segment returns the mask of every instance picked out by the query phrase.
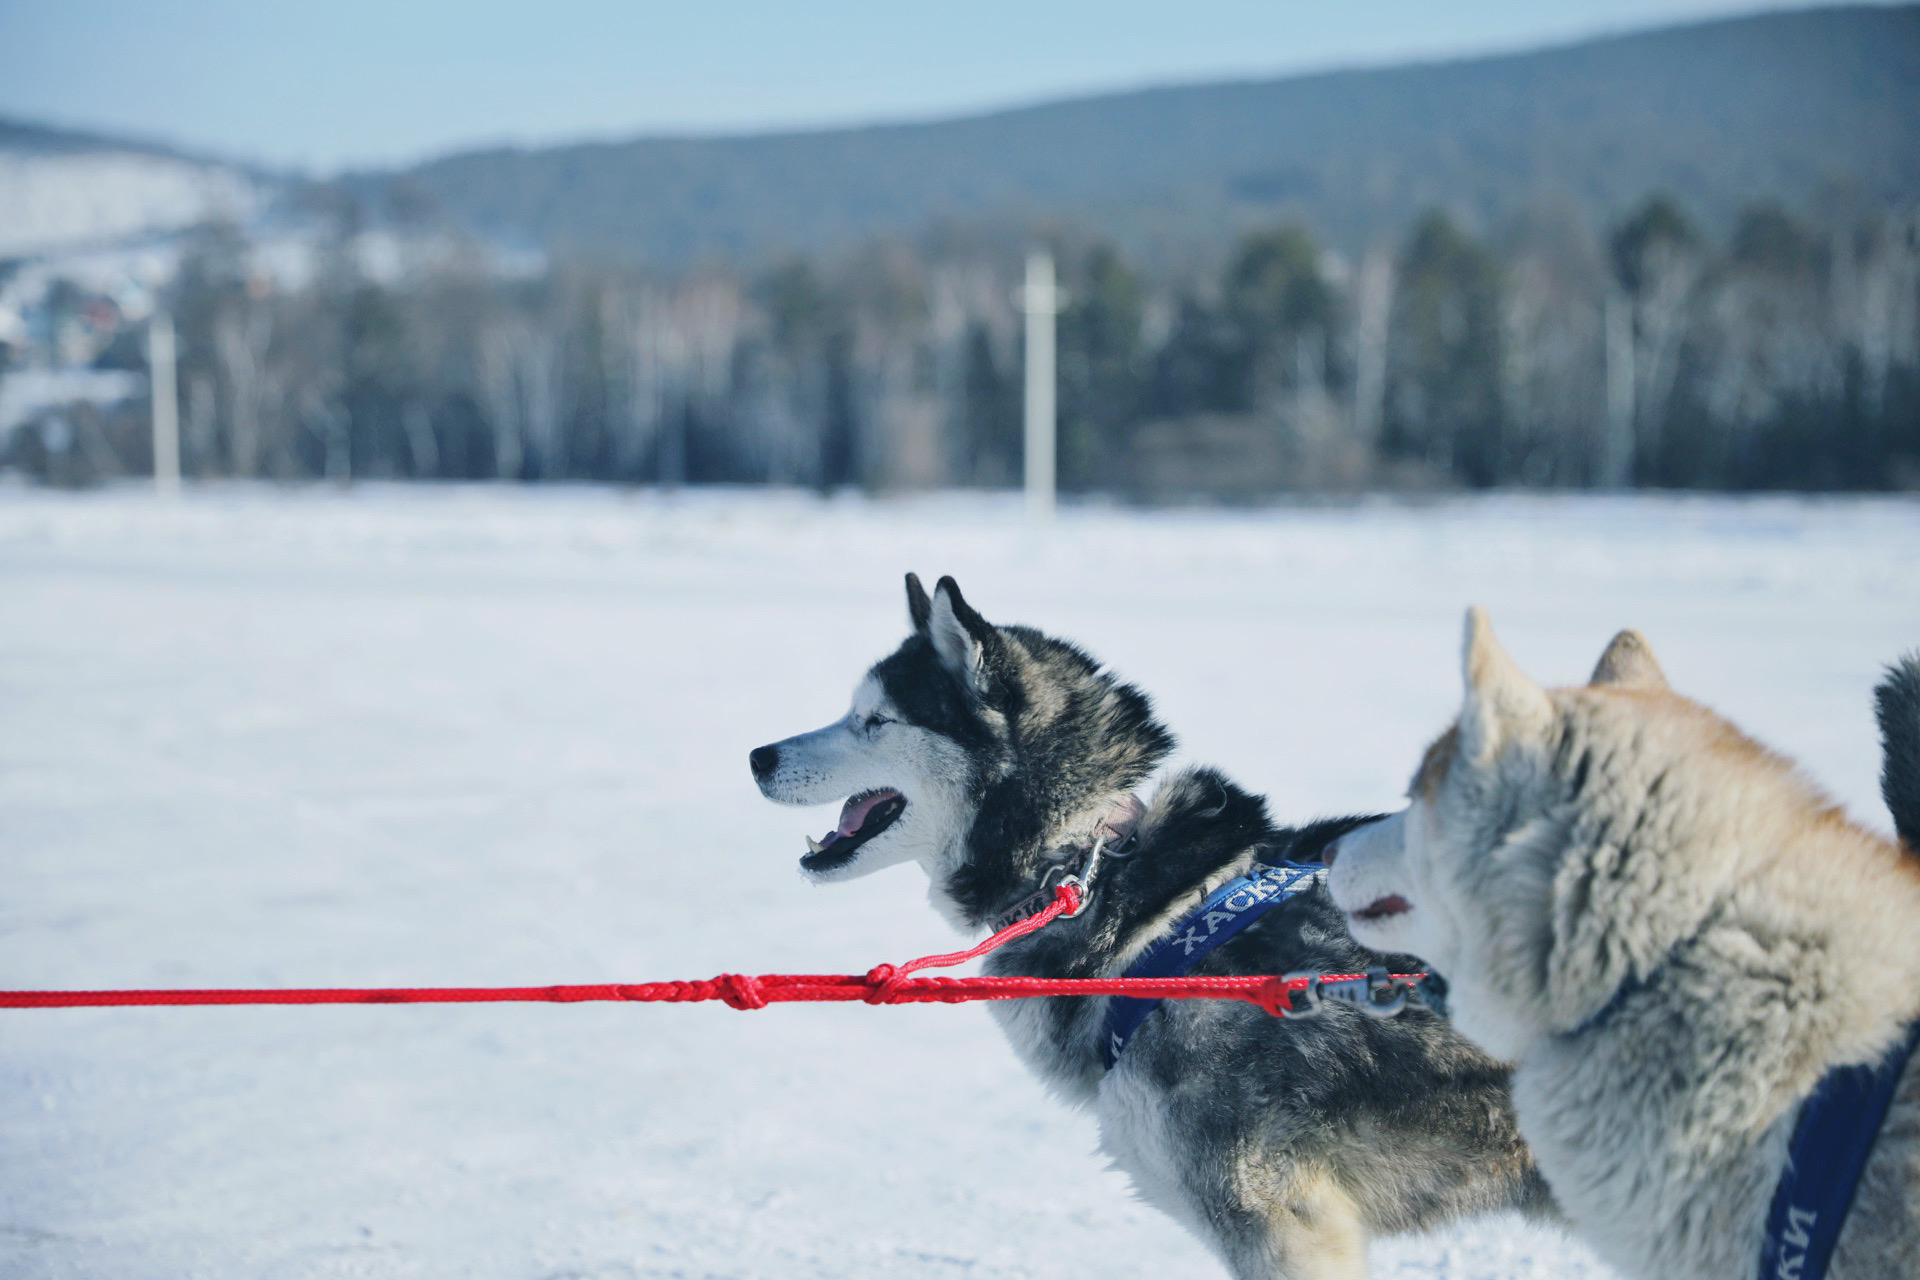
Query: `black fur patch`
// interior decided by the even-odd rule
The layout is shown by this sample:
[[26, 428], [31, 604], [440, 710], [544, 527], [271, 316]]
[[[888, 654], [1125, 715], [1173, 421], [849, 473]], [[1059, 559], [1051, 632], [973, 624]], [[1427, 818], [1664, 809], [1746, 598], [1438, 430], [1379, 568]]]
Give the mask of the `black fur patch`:
[[1875, 692], [1877, 717], [1883, 740], [1882, 794], [1894, 821], [1896, 832], [1907, 850], [1920, 857], [1920, 652], [1915, 652], [1889, 667], [1883, 680]]

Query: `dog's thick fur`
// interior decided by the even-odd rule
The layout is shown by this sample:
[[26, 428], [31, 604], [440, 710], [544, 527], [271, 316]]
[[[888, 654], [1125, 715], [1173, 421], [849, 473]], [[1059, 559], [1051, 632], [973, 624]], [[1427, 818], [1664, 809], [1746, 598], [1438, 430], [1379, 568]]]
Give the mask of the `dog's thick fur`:
[[1905, 848], [1920, 856], [1920, 651], [1916, 651], [1890, 667], [1876, 693], [1876, 711], [1883, 742], [1882, 795], [1893, 819], [1897, 835]]
[[[911, 859], [929, 872], [932, 902], [963, 929], [981, 930], [1038, 889], [1101, 828], [1131, 828], [1132, 844], [1099, 871], [1087, 910], [991, 954], [990, 973], [1077, 977], [1116, 975], [1211, 891], [1258, 860], [1314, 861], [1325, 842], [1369, 819], [1342, 819], [1286, 830], [1268, 821], [1263, 802], [1208, 769], [1178, 773], [1162, 783], [1140, 813], [1130, 795], [1173, 747], [1142, 693], [1116, 680], [1077, 648], [1026, 628], [990, 626], [945, 578], [932, 598], [909, 576], [910, 637], [859, 684], [846, 719], [753, 752], [754, 772], [764, 795], [787, 804], [822, 804], [854, 793], [840, 827], [852, 830], [801, 859], [815, 879], [842, 879]], [[1188, 1226], [1240, 1277], [1361, 1277], [1368, 1236], [1427, 1228], [1462, 1215], [1500, 1208], [1549, 1212], [1543, 1186], [1513, 1128], [1504, 1070], [1424, 1010], [1381, 1022], [1342, 1007], [1317, 1018], [1281, 1021], [1239, 1001], [1169, 1001], [1142, 1024], [1113, 1072], [1102, 1070], [1103, 999], [1055, 999], [991, 1005], [1024, 1061], [1063, 1099], [1097, 1109], [1104, 1147], [1144, 1196]], [[1322, 888], [1286, 903], [1207, 958], [1197, 973], [1355, 972], [1384, 961], [1354, 945]]]
[[[1428, 749], [1402, 815], [1351, 834], [1330, 851], [1330, 889], [1363, 944], [1421, 954], [1447, 977], [1455, 1024], [1492, 1053], [1517, 1063], [1512, 1087], [1522, 1129], [1568, 1218], [1602, 1256], [1629, 1277], [1748, 1280], [1756, 1274], [1769, 1210], [1801, 1103], [1831, 1067], [1882, 1060], [1920, 1012], [1920, 856], [1852, 824], [1801, 774], [1704, 707], [1672, 693], [1643, 638], [1625, 631], [1610, 644], [1588, 686], [1547, 691], [1527, 679], [1499, 647], [1482, 612], [1471, 611], [1465, 648], [1466, 701], [1456, 724]], [[1920, 1273], [1920, 1071], [1907, 1070], [1832, 1261], [1832, 1280], [1905, 1279]], [[1907, 842], [1920, 828], [1920, 662], [1911, 658], [1880, 689], [1887, 801]]]

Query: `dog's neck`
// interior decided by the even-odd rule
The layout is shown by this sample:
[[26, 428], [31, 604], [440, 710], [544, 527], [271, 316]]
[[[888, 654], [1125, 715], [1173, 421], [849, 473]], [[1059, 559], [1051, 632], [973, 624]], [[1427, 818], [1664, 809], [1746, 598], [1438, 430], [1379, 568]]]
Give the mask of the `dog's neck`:
[[[1622, 892], [1613, 868], [1618, 850], [1598, 840], [1573, 843], [1553, 865], [1557, 890], [1588, 908], [1556, 916], [1539, 888], [1528, 905], [1499, 903], [1461, 932], [1457, 957], [1428, 956], [1449, 975], [1455, 1026], [1490, 1052], [1513, 1062], [1525, 1136], [1571, 1216], [1623, 1273], [1690, 1275], [1740, 1274], [1755, 1252], [1755, 1238], [1734, 1227], [1754, 1203], [1732, 1189], [1774, 1185], [1786, 1155], [1776, 1127], [1833, 1066], [1879, 1060], [1920, 1013], [1920, 943], [1909, 923], [1920, 910], [1920, 885], [1886, 842], [1813, 809], [1799, 823], [1758, 823], [1771, 801], [1748, 793], [1737, 819], [1763, 835], [1740, 842], [1682, 828], [1669, 846], [1643, 849], [1642, 857], [1697, 868], [1717, 852], [1727, 860], [1712, 879], [1677, 887], [1673, 876], [1642, 875], [1643, 894]], [[1651, 1178], [1620, 1151], [1690, 1152]], [[1702, 1098], [1741, 1097], [1738, 1109], [1703, 1105]]]
[[[1795, 790], [1746, 798], [1733, 839], [1711, 826], [1643, 821], [1637, 827], [1655, 832], [1633, 855], [1644, 862], [1688, 867], [1696, 879], [1677, 893], [1672, 876], [1621, 876], [1617, 823], [1551, 821], [1503, 840], [1501, 853], [1550, 850], [1535, 860], [1483, 857], [1450, 905], [1460, 917], [1451, 944], [1425, 957], [1450, 978], [1456, 1025], [1505, 1061], [1526, 1062], [1596, 1031], [1678, 969], [1698, 988], [1704, 974], [1720, 974], [1719, 985], [1737, 985], [1745, 970], [1728, 958], [1729, 939], [1745, 939], [1734, 955], [1767, 954], [1783, 934], [1819, 963], [1823, 988], [1845, 989], [1853, 974], [1874, 973], [1895, 993], [1920, 990], [1920, 939], [1907, 924], [1920, 913], [1920, 879], [1907, 869], [1903, 851]], [[1844, 1030], [1823, 1022], [1816, 1031], [1786, 1017], [1776, 1031], [1821, 1045], [1816, 1055], [1838, 1061], [1920, 1012], [1920, 1001], [1909, 996], [1864, 1004], [1867, 1015]], [[1568, 901], [1590, 904], [1584, 911], [1567, 911]]]
[[1005, 873], [986, 884], [978, 872], [980, 848], [966, 848], [981, 841], [982, 832], [971, 831], [946, 867], [929, 868], [929, 898], [938, 911], [963, 932], [1001, 927], [1031, 899], [1049, 895], [1062, 877], [1082, 871], [1096, 844], [1104, 850], [1123, 849], [1131, 840], [1146, 806], [1129, 790], [1115, 790], [1077, 806], [1061, 818], [1047, 824], [1039, 833], [992, 850]]
[[1125, 856], [1146, 807], [1130, 792], [1107, 804], [1097, 817], [1048, 851], [1033, 891], [987, 921], [988, 927], [997, 932], [1032, 916], [1050, 904], [1057, 886], [1068, 878], [1078, 879], [1083, 896], [1091, 894], [1099, 870], [1106, 858]]

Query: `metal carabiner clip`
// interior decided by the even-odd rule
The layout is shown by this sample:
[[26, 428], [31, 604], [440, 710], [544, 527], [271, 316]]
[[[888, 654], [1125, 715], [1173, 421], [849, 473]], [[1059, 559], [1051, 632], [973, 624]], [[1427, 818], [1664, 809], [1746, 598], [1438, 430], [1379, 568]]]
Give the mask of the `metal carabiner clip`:
[[1395, 1017], [1408, 1006], [1409, 989], [1406, 983], [1394, 979], [1387, 968], [1376, 967], [1360, 977], [1329, 979], [1310, 973], [1293, 973], [1286, 975], [1287, 980], [1306, 979], [1306, 987], [1289, 1000], [1306, 997], [1305, 1006], [1293, 1012], [1291, 1017], [1320, 1013], [1329, 1001], [1355, 1008], [1369, 1016], [1382, 1019]]
[[1105, 837], [1098, 837], [1095, 841], [1084, 868], [1079, 874], [1064, 876], [1059, 882], [1059, 886], [1071, 885], [1076, 890], [1077, 898], [1075, 910], [1063, 914], [1060, 918], [1071, 919], [1084, 912], [1090, 902], [1094, 877], [1099, 868], [1105, 845]]
[[1385, 967], [1377, 967], [1368, 971], [1365, 980], [1367, 985], [1366, 1000], [1361, 1006], [1364, 1012], [1376, 1018], [1392, 1018], [1403, 1012], [1409, 1003], [1410, 987], [1405, 982], [1394, 979]]
[[[1316, 973], [1305, 971], [1294, 971], [1283, 975], [1282, 981], [1288, 988], [1285, 1016], [1289, 1018], [1316, 1016], [1324, 1012], [1323, 979]], [[1293, 986], [1295, 982], [1303, 983], [1298, 987]]]

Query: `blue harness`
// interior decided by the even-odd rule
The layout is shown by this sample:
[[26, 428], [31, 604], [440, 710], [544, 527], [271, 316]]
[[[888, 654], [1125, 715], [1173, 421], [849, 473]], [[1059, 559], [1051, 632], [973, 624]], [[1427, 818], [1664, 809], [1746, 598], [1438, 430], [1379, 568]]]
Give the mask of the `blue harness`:
[[[1271, 865], [1255, 864], [1247, 874], [1233, 879], [1212, 893], [1167, 936], [1150, 945], [1125, 972], [1126, 977], [1170, 977], [1186, 974], [1196, 962], [1261, 918], [1267, 911], [1310, 890], [1324, 879], [1326, 868], [1321, 864], [1282, 863]], [[1163, 1002], [1157, 999], [1114, 997], [1109, 1002], [1102, 1050], [1105, 1067], [1110, 1070], [1143, 1020]]]
[[1795, 1128], [1788, 1160], [1772, 1201], [1759, 1267], [1760, 1280], [1823, 1280], [1837, 1239], [1846, 1219], [1861, 1176], [1905, 1066], [1920, 1039], [1919, 1020], [1909, 1030], [1905, 1041], [1879, 1063], [1841, 1067], [1827, 1072], [1803, 1106]]

